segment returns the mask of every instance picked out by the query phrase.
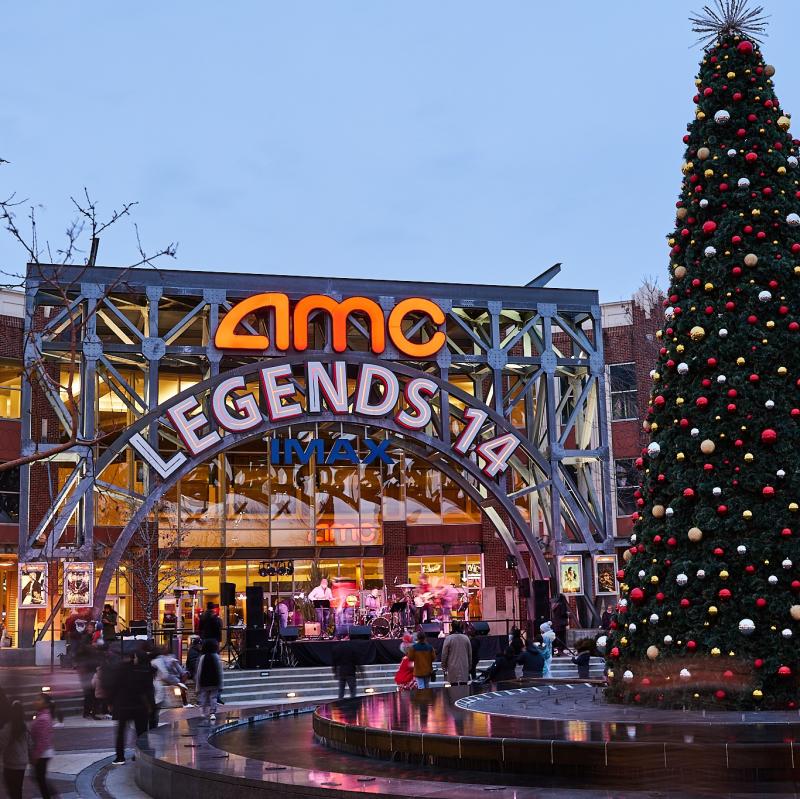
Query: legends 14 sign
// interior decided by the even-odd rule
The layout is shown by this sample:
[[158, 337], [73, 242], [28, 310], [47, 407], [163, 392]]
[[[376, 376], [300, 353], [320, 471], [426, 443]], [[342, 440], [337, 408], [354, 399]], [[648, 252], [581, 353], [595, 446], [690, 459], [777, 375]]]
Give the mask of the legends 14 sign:
[[[432, 419], [431, 401], [439, 394], [439, 385], [433, 380], [422, 376], [408, 380], [402, 392], [397, 376], [385, 365], [361, 364], [352, 397], [349, 392], [346, 361], [333, 361], [329, 372], [321, 362], [311, 361], [305, 364], [305, 395], [297, 394], [291, 366], [286, 363], [259, 369], [261, 403], [271, 421], [290, 423], [304, 416], [329, 411], [336, 415], [381, 418], [389, 417], [399, 426], [411, 431], [422, 431]], [[226, 433], [241, 433], [258, 428], [263, 420], [259, 397], [247, 390], [244, 376], [234, 376], [222, 380], [211, 392], [209, 405], [216, 425], [212, 425], [196, 396], [190, 396], [167, 408], [166, 415], [189, 453], [195, 457], [219, 444]], [[452, 445], [453, 451], [462, 456], [472, 451], [480, 457], [484, 473], [490, 478], [505, 472], [511, 457], [522, 441], [516, 434], [507, 433], [476, 443], [485, 423], [493, 424], [484, 410], [468, 407], [463, 410], [464, 427]], [[187, 461], [187, 455], [179, 451], [167, 461], [137, 432], [131, 438], [131, 444], [164, 479], [176, 471]], [[386, 461], [389, 442], [364, 442], [371, 449], [362, 462]], [[284, 443], [282, 450], [278, 444], [271, 456], [278, 461], [294, 454], [294, 448]], [[327, 456], [341, 446], [333, 442]]]

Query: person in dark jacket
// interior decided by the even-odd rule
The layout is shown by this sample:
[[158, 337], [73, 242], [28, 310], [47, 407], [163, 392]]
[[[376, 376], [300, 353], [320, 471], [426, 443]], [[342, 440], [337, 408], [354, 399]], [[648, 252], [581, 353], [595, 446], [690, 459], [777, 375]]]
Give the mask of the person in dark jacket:
[[589, 679], [590, 673], [590, 663], [591, 651], [593, 647], [593, 642], [582, 640], [577, 645], [578, 654], [572, 658], [572, 662], [577, 666], [578, 674], [579, 679]]
[[522, 653], [525, 647], [524, 641], [522, 637], [522, 633], [520, 629], [516, 627], [512, 627], [511, 632], [511, 638], [509, 645], [514, 651], [514, 652], [517, 657]]
[[566, 642], [569, 613], [568, 601], [563, 593], [559, 593], [551, 602], [551, 619], [552, 627], [556, 637], [553, 648], [554, 654], [563, 652]]
[[146, 652], [140, 651], [120, 665], [117, 671], [113, 685], [113, 710], [117, 720], [115, 765], [125, 764], [125, 738], [128, 722], [133, 721], [136, 730], [137, 738], [148, 730], [148, 721], [155, 706], [153, 672]]
[[196, 669], [199, 658], [202, 653], [202, 639], [198, 636], [193, 636], [186, 657], [186, 669], [192, 679], [195, 680]]
[[469, 633], [471, 648], [471, 665], [470, 676], [472, 681], [477, 680], [477, 667], [480, 660], [480, 643], [472, 628], [470, 625]]
[[490, 668], [489, 675], [492, 681], [498, 682], [514, 680], [516, 677], [516, 669], [517, 657], [510, 646], [505, 651], [497, 655], [494, 662]]
[[213, 602], [208, 602], [204, 613], [200, 615], [198, 630], [201, 639], [206, 640], [213, 640], [219, 645], [222, 639], [222, 621], [215, 611], [215, 606]]
[[361, 670], [360, 655], [351, 641], [345, 641], [334, 645], [332, 660], [333, 674], [338, 678], [339, 688], [339, 699], [344, 698], [345, 684], [349, 688], [350, 698], [355, 698], [357, 690], [357, 675]]
[[210, 721], [215, 721], [218, 697], [223, 687], [223, 670], [221, 660], [219, 656], [217, 643], [212, 639], [208, 639], [203, 642], [202, 653], [197, 663], [195, 680], [198, 696], [198, 701], [204, 718]]
[[613, 609], [610, 603], [607, 603], [604, 608], [603, 612], [601, 616], [601, 623], [600, 625], [602, 629], [607, 631], [610, 630], [613, 619], [614, 613]]
[[116, 639], [116, 628], [118, 621], [118, 614], [113, 608], [111, 604], [105, 603], [101, 618], [103, 640], [108, 644]]
[[534, 678], [541, 678], [543, 675], [543, 671], [545, 663], [544, 655], [536, 642], [530, 641], [526, 649], [518, 656], [517, 661], [523, 668], [523, 677]]

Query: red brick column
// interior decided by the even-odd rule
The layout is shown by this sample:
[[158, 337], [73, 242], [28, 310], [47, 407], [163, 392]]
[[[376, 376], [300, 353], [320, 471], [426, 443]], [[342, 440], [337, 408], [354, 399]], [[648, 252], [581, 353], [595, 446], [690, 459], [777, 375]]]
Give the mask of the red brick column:
[[384, 551], [384, 581], [387, 591], [391, 593], [395, 584], [408, 582], [407, 530], [405, 522], [384, 522], [383, 527]]

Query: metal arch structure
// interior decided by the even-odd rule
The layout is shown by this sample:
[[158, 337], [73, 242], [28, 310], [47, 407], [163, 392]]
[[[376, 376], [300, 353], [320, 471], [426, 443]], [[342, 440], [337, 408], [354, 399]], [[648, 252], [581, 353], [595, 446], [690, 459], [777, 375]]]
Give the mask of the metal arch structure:
[[[161, 418], [166, 408], [188, 395], [201, 395], [226, 376], [253, 373], [261, 362], [300, 364], [309, 359], [383, 363], [405, 378], [424, 374], [442, 388], [430, 428], [415, 436], [372, 419], [347, 418], [347, 423], [388, 430], [434, 464], [450, 470], [469, 491], [495, 500], [481, 503], [511, 552], [516, 550], [515, 529], [531, 555], [538, 576], [547, 577], [545, 556], [613, 550], [613, 537], [605, 379], [599, 304], [596, 292], [543, 287], [453, 286], [448, 284], [84, 267], [29, 265], [26, 287], [25, 370], [22, 393], [22, 454], [53, 451], [45, 465], [56, 465], [61, 475], [44, 517], [31, 519], [31, 489], [41, 463], [22, 468], [20, 479], [20, 561], [44, 558], [93, 559], [96, 498], [106, 492], [130, 504], [132, 518], [166, 487], [150, 465], [137, 459], [129, 438], [140, 431], [155, 450], [174, 451], [175, 433]], [[387, 317], [397, 302], [418, 295], [434, 300], [445, 313], [446, 346], [433, 357], [414, 360], [389, 344], [380, 355], [365, 355], [370, 334], [366, 321], [351, 317], [346, 353], [332, 353], [330, 319], [322, 312], [311, 316], [312, 346], [300, 356], [270, 349], [230, 354], [214, 347], [214, 330], [235, 303], [255, 293], [282, 291], [293, 301], [310, 294], [324, 294], [337, 301], [350, 296], [371, 297]], [[451, 446], [464, 421], [460, 413], [466, 401], [485, 410], [495, 431], [511, 432], [522, 441], [508, 471], [501, 478], [486, 479], [472, 457], [454, 458]], [[35, 402], [46, 402], [62, 429], [69, 430], [70, 410], [52, 378], [72, 362], [79, 377], [78, 442], [62, 452], [31, 425]], [[119, 435], [98, 441], [105, 423], [98, 400], [109, 395], [127, 421]], [[203, 381], [159, 403], [159, 382], [177, 372], [194, 372]], [[141, 490], [110, 481], [104, 473], [111, 463], [141, 471]], [[259, 324], [274, 342], [275, 319], [244, 321], [247, 333]], [[407, 335], [424, 335], [424, 321], [418, 321]], [[343, 421], [315, 413], [315, 422]], [[271, 430], [266, 419], [254, 438]], [[220, 450], [238, 443], [229, 434]], [[505, 529], [499, 508], [513, 529]]]

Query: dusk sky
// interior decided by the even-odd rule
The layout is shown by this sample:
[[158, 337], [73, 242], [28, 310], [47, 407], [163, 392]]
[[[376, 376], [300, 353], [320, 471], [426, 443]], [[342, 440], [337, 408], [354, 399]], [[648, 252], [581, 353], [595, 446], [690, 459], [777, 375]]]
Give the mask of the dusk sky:
[[[178, 258], [165, 268], [523, 284], [558, 260], [565, 266], [554, 285], [598, 289], [604, 301], [630, 296], [644, 276], [666, 276], [666, 241], [679, 188], [685, 124], [693, 117], [693, 80], [701, 53], [686, 17], [703, 4], [698, 0], [622, 0], [616, 3], [447, 0], [274, 2], [101, 3], [7, 2], [0, 23], [4, 73], [0, 97], [0, 156], [12, 163], [0, 167], [0, 193], [27, 197], [39, 207], [40, 235], [56, 245], [72, 214], [68, 197], [87, 188], [104, 210], [137, 199], [136, 219], [147, 249], [179, 241]], [[763, 0], [771, 21], [763, 52], [776, 67], [775, 88], [786, 110], [800, 114], [800, 53], [796, 36], [796, 1]], [[99, 263], [124, 266], [136, 257], [133, 230], [123, 225], [101, 240]], [[0, 239], [0, 269], [19, 272], [26, 255], [4, 235]]]

